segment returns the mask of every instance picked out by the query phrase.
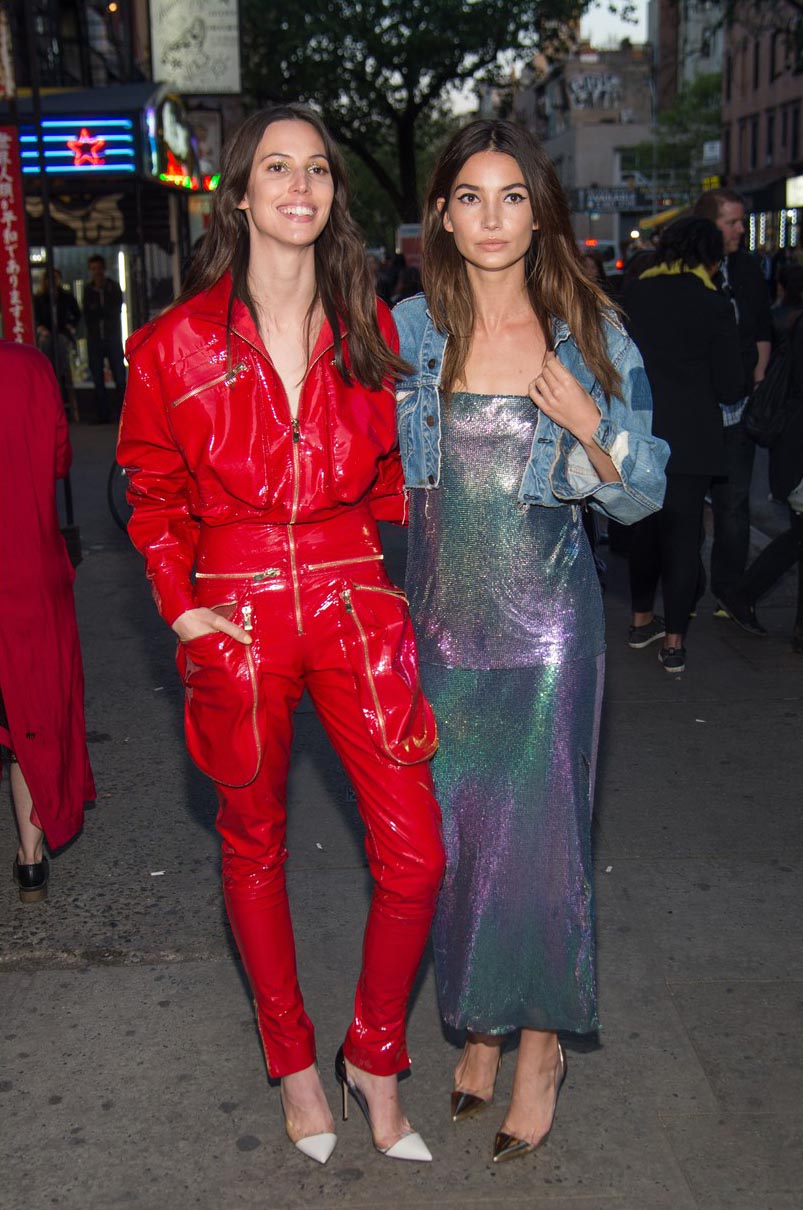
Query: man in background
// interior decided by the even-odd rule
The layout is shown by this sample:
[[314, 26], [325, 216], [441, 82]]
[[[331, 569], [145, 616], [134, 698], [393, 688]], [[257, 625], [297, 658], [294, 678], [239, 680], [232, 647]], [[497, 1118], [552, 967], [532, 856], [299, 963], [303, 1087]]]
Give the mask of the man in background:
[[[741, 423], [748, 396], [764, 377], [771, 350], [771, 320], [767, 285], [758, 259], [741, 247], [745, 229], [745, 207], [742, 198], [731, 189], [721, 188], [704, 192], [695, 204], [694, 213], [714, 222], [723, 234], [725, 256], [716, 283], [732, 302], [738, 323], [744, 378], [744, 396], [737, 404], [721, 406], [725, 438], [727, 477], [713, 482], [711, 490], [714, 530], [711, 564], [711, 589], [717, 600], [716, 615], [726, 617], [731, 616], [720, 600], [731, 598], [747, 564], [750, 530], [749, 495], [756, 446]], [[739, 625], [757, 635], [767, 634], [752, 614], [747, 623], [741, 618]]]
[[105, 259], [100, 255], [94, 255], [88, 260], [89, 280], [85, 285], [83, 297], [90, 373], [95, 386], [97, 423], [107, 423], [113, 418], [105, 383], [105, 362], [108, 361], [121, 404], [126, 382], [121, 326], [122, 292], [118, 283], [107, 277]]

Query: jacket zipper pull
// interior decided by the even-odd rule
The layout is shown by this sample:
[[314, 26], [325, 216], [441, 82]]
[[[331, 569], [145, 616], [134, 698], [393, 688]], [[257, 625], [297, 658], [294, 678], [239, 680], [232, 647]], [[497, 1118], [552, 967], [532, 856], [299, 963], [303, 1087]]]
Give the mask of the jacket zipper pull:
[[292, 423], [292, 438], [294, 443], [297, 444], [300, 440], [300, 429], [299, 422], [297, 418], [293, 418]]
[[245, 604], [242, 609], [243, 629], [247, 632], [251, 632], [253, 629], [253, 610], [251, 605]]

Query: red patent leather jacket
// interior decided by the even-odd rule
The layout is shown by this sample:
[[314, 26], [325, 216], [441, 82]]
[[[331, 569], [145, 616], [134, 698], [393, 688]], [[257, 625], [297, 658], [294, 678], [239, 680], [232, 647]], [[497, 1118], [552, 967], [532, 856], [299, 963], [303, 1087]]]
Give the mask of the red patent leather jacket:
[[[292, 418], [286, 394], [246, 306], [235, 300], [229, 341], [226, 326], [231, 285], [228, 275], [209, 290], [172, 309], [131, 336], [126, 349], [130, 368], [116, 456], [129, 477], [129, 500], [135, 508], [127, 532], [144, 557], [157, 605], [169, 625], [185, 610], [196, 607], [191, 576], [201, 524], [219, 527], [233, 522], [287, 524], [321, 521], [366, 500], [377, 520], [404, 520], [403, 479], [398, 449], [393, 384], [389, 378], [378, 392], [356, 383], [348, 387], [334, 365], [332, 330], [324, 321], [302, 386], [297, 419]], [[395, 351], [399, 341], [388, 309], [378, 301], [378, 321], [385, 340]], [[348, 336], [343, 325], [345, 359], [348, 365]]]

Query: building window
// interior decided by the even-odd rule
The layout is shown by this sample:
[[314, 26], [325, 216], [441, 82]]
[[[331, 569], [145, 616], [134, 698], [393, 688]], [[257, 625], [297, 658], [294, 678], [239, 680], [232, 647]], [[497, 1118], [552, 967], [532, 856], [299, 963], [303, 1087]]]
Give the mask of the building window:
[[751, 171], [755, 170], [758, 165], [759, 124], [759, 119], [757, 114], [750, 118], [750, 142], [749, 165]]
[[731, 53], [727, 52], [725, 60], [724, 83], [724, 94], [726, 102], [730, 102], [732, 93], [733, 77], [733, 59]]
[[736, 168], [736, 172], [741, 173], [745, 171], [747, 164], [747, 119], [740, 119], [739, 123], [738, 140], [738, 154]]
[[792, 107], [791, 112], [789, 150], [789, 159], [793, 161], [798, 159], [800, 154], [800, 102]]
[[767, 141], [766, 156], [764, 156], [764, 162], [768, 163], [772, 163], [775, 158], [775, 111], [773, 108], [767, 115]]
[[730, 176], [731, 168], [731, 127], [727, 127], [723, 129], [722, 138], [723, 169], [726, 179]]
[[760, 42], [759, 38], [755, 38], [753, 44], [753, 90], [758, 89], [760, 81]]
[[780, 146], [782, 150], [786, 148], [787, 144], [788, 128], [788, 120], [789, 112], [788, 108], [783, 108], [781, 112]]
[[782, 36], [781, 32], [776, 30], [771, 35], [769, 42], [768, 78], [770, 82], [774, 81], [782, 72], [778, 65], [778, 54], [779, 40]]
[[769, 165], [773, 163], [774, 155], [775, 129], [775, 115], [774, 111], [769, 111], [766, 116], [766, 140], [765, 163]]

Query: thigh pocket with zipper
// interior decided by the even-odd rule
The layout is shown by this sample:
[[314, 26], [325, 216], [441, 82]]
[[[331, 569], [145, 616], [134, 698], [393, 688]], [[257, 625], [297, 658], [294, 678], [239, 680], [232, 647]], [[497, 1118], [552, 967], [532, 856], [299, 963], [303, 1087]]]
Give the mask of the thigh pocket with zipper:
[[437, 729], [433, 713], [421, 687], [415, 641], [406, 597], [400, 590], [383, 586], [351, 584], [340, 592], [344, 618], [346, 649], [354, 673], [359, 703], [373, 742], [383, 755], [400, 764], [416, 764], [430, 759], [438, 746]]
[[185, 735], [189, 753], [202, 772], [223, 785], [240, 788], [253, 781], [258, 772], [262, 755], [257, 719], [257, 681], [253, 655], [249, 647], [221, 632], [216, 631], [178, 645], [177, 665], [185, 687]]

